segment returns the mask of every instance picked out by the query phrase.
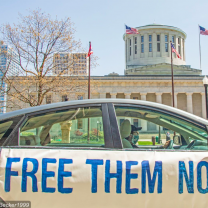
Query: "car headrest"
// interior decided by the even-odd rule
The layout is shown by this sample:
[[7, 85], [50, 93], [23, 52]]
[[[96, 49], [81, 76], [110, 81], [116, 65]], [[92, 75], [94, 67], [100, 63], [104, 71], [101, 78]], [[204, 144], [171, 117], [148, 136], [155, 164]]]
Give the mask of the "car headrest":
[[131, 125], [129, 120], [125, 119], [121, 124], [120, 130], [121, 138], [123, 139], [129, 136], [131, 132]]

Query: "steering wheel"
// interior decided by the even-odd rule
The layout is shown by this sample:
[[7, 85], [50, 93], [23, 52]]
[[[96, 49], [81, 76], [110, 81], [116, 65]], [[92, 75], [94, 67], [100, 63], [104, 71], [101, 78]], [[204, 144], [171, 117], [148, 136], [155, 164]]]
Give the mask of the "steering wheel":
[[173, 140], [170, 140], [170, 142], [168, 146], [167, 145], [166, 149], [173, 149]]

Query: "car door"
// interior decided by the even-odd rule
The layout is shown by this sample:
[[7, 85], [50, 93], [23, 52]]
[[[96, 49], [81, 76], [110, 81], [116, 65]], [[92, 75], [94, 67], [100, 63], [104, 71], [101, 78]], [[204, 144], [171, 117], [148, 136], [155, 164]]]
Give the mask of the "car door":
[[[1, 150], [0, 165], [0, 176], [1, 180], [0, 187], [0, 197], [6, 203], [9, 201], [30, 201], [32, 207], [65, 207], [66, 205], [78, 207], [98, 207], [103, 195], [109, 192], [108, 178], [114, 177], [109, 172], [107, 177], [107, 171], [110, 167], [110, 158], [114, 158], [114, 148], [122, 148], [121, 141], [116, 140], [118, 131], [116, 131], [109, 118], [108, 106], [105, 104], [94, 104], [70, 106], [66, 106], [62, 108], [55, 108], [28, 114], [18, 123], [5, 141]], [[111, 162], [116, 165], [115, 161]]]
[[[123, 173], [122, 188], [121, 187], [123, 197], [119, 197], [119, 201], [123, 206], [136, 207], [165, 207], [171, 208], [178, 207], [207, 207], [208, 203], [207, 197], [208, 189], [208, 154], [207, 131], [207, 121], [193, 116], [178, 110], [170, 110], [164, 105], [157, 108], [147, 103], [149, 105], [123, 104], [116, 103], [114, 104], [108, 104], [109, 109], [114, 110], [116, 115], [110, 114], [111, 119], [117, 120], [119, 132], [118, 140], [121, 140], [123, 144], [123, 149], [115, 150], [117, 157], [113, 157], [117, 162], [122, 160], [122, 169]], [[138, 144], [133, 144], [132, 133], [132, 125], [137, 125], [139, 137]], [[156, 136], [160, 137], [160, 141], [153, 146], [152, 141], [155, 140]], [[168, 131], [170, 135], [169, 145], [165, 146]]]

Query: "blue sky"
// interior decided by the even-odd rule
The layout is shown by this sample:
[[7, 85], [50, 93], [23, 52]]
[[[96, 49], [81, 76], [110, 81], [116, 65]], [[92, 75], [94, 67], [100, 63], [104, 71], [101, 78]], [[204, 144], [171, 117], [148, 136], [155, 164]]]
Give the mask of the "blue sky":
[[[99, 58], [98, 62], [99, 66], [92, 70], [92, 75], [106, 75], [111, 72], [115, 72], [124, 75], [124, 42], [122, 38], [124, 31], [124, 24], [134, 27], [155, 23], [174, 26], [179, 28], [186, 32], [187, 36], [186, 43], [186, 64], [198, 69], [200, 68], [199, 59], [199, 37], [198, 24], [208, 29], [208, 15], [207, 11], [208, 5], [208, 0], [177, 0], [173, 1], [165, 0], [107, 0], [103, 1], [97, 0], [35, 0], [0, 0], [0, 24], [9, 23], [16, 23], [18, 20], [18, 13], [25, 15], [27, 15], [29, 10], [34, 10], [40, 8], [45, 12], [50, 14], [53, 18], [57, 16], [59, 20], [66, 17], [70, 17], [76, 28], [76, 40], [80, 39], [84, 48], [88, 48], [89, 41], [91, 41], [94, 54]], [[208, 74], [208, 53], [207, 49], [208, 43], [208, 36], [201, 36], [202, 68], [202, 74]]]

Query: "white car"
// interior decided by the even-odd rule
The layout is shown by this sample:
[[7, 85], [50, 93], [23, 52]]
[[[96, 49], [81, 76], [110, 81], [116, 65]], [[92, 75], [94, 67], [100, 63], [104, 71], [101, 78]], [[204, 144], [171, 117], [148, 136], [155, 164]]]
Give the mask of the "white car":
[[178, 208], [183, 207], [208, 208], [208, 145], [207, 141], [208, 121], [189, 113], [164, 105], [151, 102], [121, 99], [93, 99], [91, 100], [71, 101], [39, 106], [7, 113], [0, 116], [0, 207], [21, 207], [45, 208], [72, 207], [96, 208], [109, 207], [115, 208], [128, 207], [138, 207]]

